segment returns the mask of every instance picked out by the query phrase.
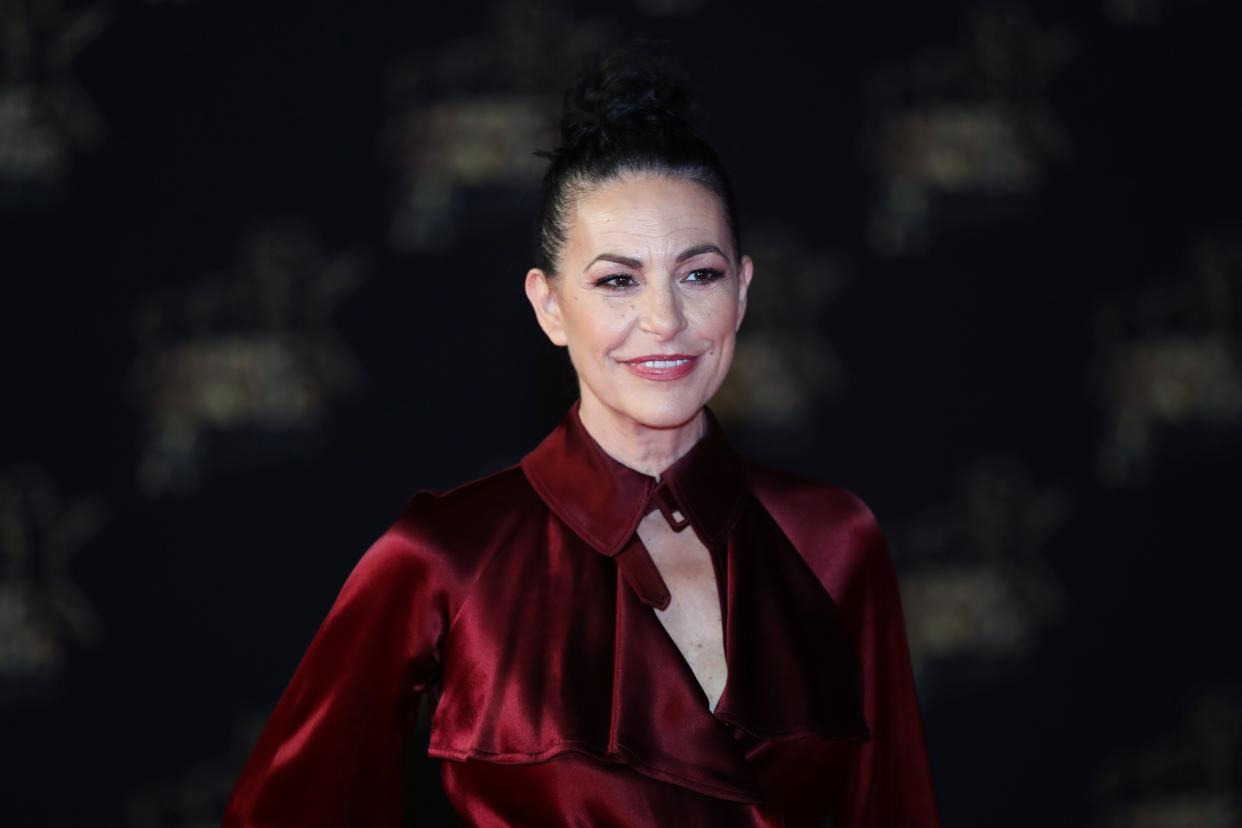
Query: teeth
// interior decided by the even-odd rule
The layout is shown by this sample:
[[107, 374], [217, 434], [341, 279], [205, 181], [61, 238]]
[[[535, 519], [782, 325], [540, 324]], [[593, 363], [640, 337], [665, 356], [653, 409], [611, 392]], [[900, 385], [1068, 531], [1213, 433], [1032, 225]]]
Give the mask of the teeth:
[[652, 368], [669, 368], [684, 364], [690, 360], [686, 359], [675, 359], [673, 360], [652, 360], [639, 362], [642, 366]]

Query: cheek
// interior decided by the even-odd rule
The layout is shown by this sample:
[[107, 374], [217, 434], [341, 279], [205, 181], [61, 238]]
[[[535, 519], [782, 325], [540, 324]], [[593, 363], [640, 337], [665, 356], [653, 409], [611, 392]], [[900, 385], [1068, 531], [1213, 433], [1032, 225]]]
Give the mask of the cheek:
[[625, 341], [634, 309], [628, 304], [618, 304], [614, 305], [579, 302], [573, 306], [573, 313], [567, 320], [567, 330], [570, 340], [569, 345], [585, 352], [607, 352], [619, 346]]
[[701, 336], [721, 344], [726, 340], [731, 340], [735, 332], [738, 307], [736, 302], [726, 299], [703, 303], [696, 307], [691, 317], [692, 328]]

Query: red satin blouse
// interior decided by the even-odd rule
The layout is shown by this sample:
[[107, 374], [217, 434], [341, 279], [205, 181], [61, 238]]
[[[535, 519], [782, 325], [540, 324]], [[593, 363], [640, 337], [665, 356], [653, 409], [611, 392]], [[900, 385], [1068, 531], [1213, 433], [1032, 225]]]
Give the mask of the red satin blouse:
[[[478, 826], [819, 826], [829, 814], [835, 826], [935, 826], [939, 825], [893, 566], [872, 513], [850, 492], [752, 464], [735, 453], [709, 409], [705, 436], [656, 480], [607, 456], [581, 424], [576, 401], [560, 425], [518, 464], [444, 493], [420, 492], [363, 557], [347, 581], [273, 713], [233, 791], [224, 826], [396, 826], [418, 803], [404, 803], [403, 749], [420, 692], [435, 701], [428, 753], [442, 759], [441, 776], [448, 799], [467, 824]], [[668, 605], [669, 592], [635, 528], [654, 507], [677, 529], [691, 528], [712, 554], [721, 604], [728, 679], [715, 709], [652, 609]]]

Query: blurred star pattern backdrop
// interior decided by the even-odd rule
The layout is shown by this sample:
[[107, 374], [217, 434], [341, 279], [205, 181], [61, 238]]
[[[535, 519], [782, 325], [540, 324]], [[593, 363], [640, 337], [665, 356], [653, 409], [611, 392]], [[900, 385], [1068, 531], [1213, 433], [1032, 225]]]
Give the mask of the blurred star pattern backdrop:
[[[731, 376], [713, 403], [738, 447], [755, 459], [850, 487], [876, 510], [898, 567], [938, 792], [946, 826], [1242, 826], [1242, 608], [1242, 230], [1235, 4], [1207, 0], [789, 5], [693, 0], [640, 0], [603, 6], [549, 2], [405, 4], [388, 8], [185, 0], [0, 0], [0, 411], [0, 825], [196, 828], [215, 824], [252, 742], [352, 565], [419, 488], [444, 489], [515, 462], [558, 422], [577, 392], [566, 356], [545, 341], [522, 294], [536, 190], [566, 81], [593, 55], [638, 36], [658, 37], [683, 64], [703, 110], [698, 123], [733, 171], [756, 277]], [[452, 825], [426, 745], [427, 709], [408, 756], [409, 824]]]

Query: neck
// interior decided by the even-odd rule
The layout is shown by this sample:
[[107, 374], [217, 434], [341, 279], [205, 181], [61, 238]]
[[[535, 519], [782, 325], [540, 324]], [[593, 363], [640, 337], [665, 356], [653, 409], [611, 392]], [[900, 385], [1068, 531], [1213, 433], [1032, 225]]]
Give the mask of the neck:
[[588, 394], [582, 394], [578, 415], [586, 430], [608, 455], [630, 468], [659, 479], [662, 472], [690, 450], [705, 433], [707, 424], [702, 408], [685, 423], [667, 427], [654, 427], [645, 425], [611, 411]]

